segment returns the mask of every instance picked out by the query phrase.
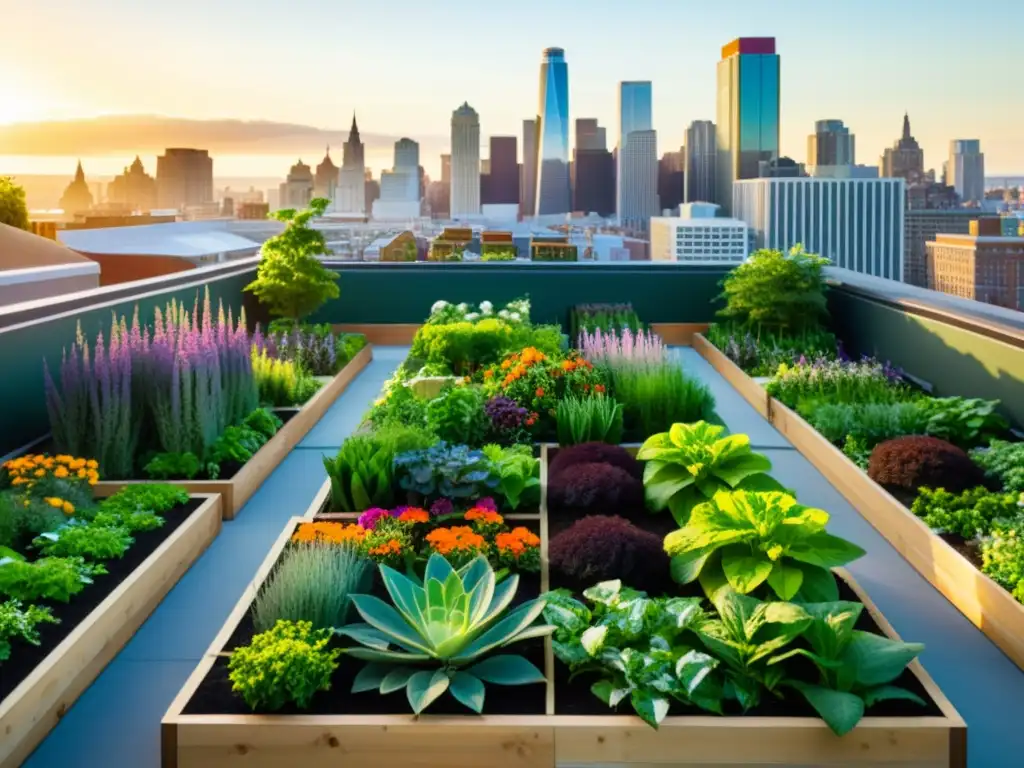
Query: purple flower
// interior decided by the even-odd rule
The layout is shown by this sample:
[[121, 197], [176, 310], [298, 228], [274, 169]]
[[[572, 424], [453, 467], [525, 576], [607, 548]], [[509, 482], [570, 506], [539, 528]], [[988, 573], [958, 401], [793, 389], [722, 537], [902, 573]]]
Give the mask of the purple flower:
[[441, 498], [433, 503], [429, 511], [431, 516], [442, 516], [450, 514], [453, 510], [452, 502], [446, 498]]
[[497, 512], [497, 506], [493, 498], [489, 497], [485, 497], [477, 501], [473, 507], [485, 509], [490, 511]]
[[498, 395], [490, 399], [485, 406], [485, 412], [491, 420], [494, 429], [511, 431], [522, 427], [528, 416], [527, 410], [521, 407], [512, 399], [502, 395]]
[[358, 525], [367, 530], [373, 530], [380, 519], [392, 515], [388, 510], [381, 508], [370, 508], [363, 512], [358, 519]]

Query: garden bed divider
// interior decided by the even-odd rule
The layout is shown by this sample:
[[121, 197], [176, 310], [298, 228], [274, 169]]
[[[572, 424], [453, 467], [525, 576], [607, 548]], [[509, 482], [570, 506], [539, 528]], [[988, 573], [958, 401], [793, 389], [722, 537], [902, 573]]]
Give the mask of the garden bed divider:
[[[367, 343], [325, 386], [321, 387], [277, 433], [231, 478], [215, 480], [169, 481], [192, 494], [219, 494], [224, 498], [223, 511], [224, 520], [232, 520], [273, 471], [310, 431], [362, 370], [372, 361], [372, 345]], [[151, 480], [131, 480], [127, 481], [101, 481], [96, 486], [97, 495], [107, 497], [127, 485], [155, 482]]]
[[17, 768], [55, 726], [76, 700], [126, 644], [166, 595], [217, 536], [222, 525], [221, 496], [207, 494], [198, 508], [88, 615], [0, 704], [0, 768]]
[[[554, 658], [549, 637], [545, 642], [546, 714], [514, 716], [310, 715], [186, 715], [184, 710], [223, 650], [290, 539], [295, 526], [318, 515], [325, 498], [323, 488], [304, 515], [290, 520], [210, 648], [161, 721], [162, 768], [275, 768], [286, 763], [311, 768], [332, 768], [340, 764], [381, 768], [480, 768], [543, 768], [616, 765], [649, 768], [656, 766], [786, 765], [798, 767], [881, 766], [907, 768], [964, 768], [966, 764], [966, 724], [916, 659], [909, 667], [942, 711], [942, 716], [898, 718], [865, 717], [852, 733], [838, 738], [817, 718], [691, 716], [666, 718], [657, 732], [632, 715], [555, 716]], [[547, 560], [547, 481], [548, 445], [541, 445], [541, 514], [506, 515], [506, 520], [541, 518], [541, 590], [549, 588]], [[848, 573], [837, 571], [854, 589], [885, 634], [898, 637]]]
[[796, 412], [774, 398], [767, 397], [763, 388], [705, 339], [700, 337], [701, 345], [695, 347], [756, 410], [766, 397], [767, 414], [761, 413], [846, 499], [901, 555], [919, 573], [969, 620], [1002, 650], [1016, 664], [1024, 670], [1024, 606], [1008, 592], [979, 570], [907, 508], [873, 480]]
[[763, 387], [749, 376], [722, 352], [712, 344], [701, 334], [695, 334], [692, 341], [692, 347], [764, 418], [769, 419], [770, 398]]

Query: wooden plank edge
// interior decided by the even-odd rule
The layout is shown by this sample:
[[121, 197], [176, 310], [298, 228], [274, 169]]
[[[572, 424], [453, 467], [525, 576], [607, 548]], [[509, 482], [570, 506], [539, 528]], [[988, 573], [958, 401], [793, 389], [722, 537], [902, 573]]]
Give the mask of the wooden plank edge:
[[378, 324], [332, 324], [332, 330], [336, 333], [360, 333], [365, 335], [368, 343], [383, 346], [406, 346], [411, 345], [415, 334], [422, 325], [421, 323], [380, 323]]
[[701, 334], [708, 329], [708, 323], [681, 323], [672, 322], [668, 323], [649, 323], [651, 331], [662, 338], [667, 345], [676, 346], [691, 346], [696, 335]]
[[[542, 445], [540, 458], [540, 503], [539, 507], [540, 527], [540, 588], [541, 594], [545, 594], [550, 588], [550, 573], [548, 556], [549, 536], [549, 524], [547, 510], [548, 476], [548, 464], [547, 445]], [[544, 658], [546, 683], [545, 702], [545, 714], [549, 716], [555, 715], [555, 664], [552, 640], [550, 635], [544, 638]]]
[[[305, 520], [311, 520], [323, 517], [323, 511], [330, 500], [331, 490], [331, 481], [328, 476], [320, 487], [309, 506], [302, 516]], [[355, 514], [353, 513], [328, 513], [331, 514]]]

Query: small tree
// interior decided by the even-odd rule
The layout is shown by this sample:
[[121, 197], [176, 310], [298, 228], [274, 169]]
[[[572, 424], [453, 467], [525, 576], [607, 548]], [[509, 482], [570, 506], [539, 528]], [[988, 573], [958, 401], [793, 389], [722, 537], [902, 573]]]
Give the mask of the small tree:
[[322, 216], [329, 203], [328, 199], [316, 198], [311, 200], [309, 209], [299, 212], [294, 209], [285, 209], [273, 213], [270, 217], [287, 223], [284, 232], [264, 242], [256, 279], [244, 289], [253, 293], [275, 314], [298, 322], [319, 308], [325, 301], [339, 297], [338, 275], [324, 267], [318, 256], [330, 254], [323, 234], [308, 225], [312, 218]]
[[16, 183], [9, 177], [0, 177], [0, 224], [4, 224], [24, 230], [29, 230], [30, 226], [24, 188]]
[[823, 268], [830, 262], [826, 259], [806, 252], [802, 245], [797, 245], [787, 254], [777, 250], [764, 249], [754, 252], [748, 260], [731, 271], [722, 282], [723, 292], [720, 297], [726, 301], [726, 307], [718, 312], [719, 316], [758, 330], [764, 328], [781, 332], [798, 332], [815, 328], [827, 314]]

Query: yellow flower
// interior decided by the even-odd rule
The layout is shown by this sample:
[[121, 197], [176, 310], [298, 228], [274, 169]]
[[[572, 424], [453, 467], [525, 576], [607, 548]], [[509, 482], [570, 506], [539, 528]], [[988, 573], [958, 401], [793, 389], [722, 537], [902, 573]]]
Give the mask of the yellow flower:
[[77, 477], [80, 479], [85, 479], [87, 475], [86, 469], [82, 468], [84, 469], [79, 469], [77, 472]]
[[35, 477], [42, 477], [46, 474], [46, 470], [41, 468], [34, 472]]
[[96, 477], [90, 477], [88, 481], [89, 486], [94, 486], [97, 484], [98, 480]]
[[68, 477], [69, 473], [67, 468], [63, 465], [57, 467], [54, 471], [54, 476], [58, 478], [64, 478]]
[[63, 508], [65, 502], [61, 499], [57, 497], [47, 497], [43, 500], [52, 507], [59, 509]]
[[86, 466], [90, 469], [94, 470], [98, 469], [98, 461], [91, 459], [86, 462]]
[[76, 508], [69, 502], [64, 502], [62, 507], [64, 514], [69, 516], [74, 514]]

